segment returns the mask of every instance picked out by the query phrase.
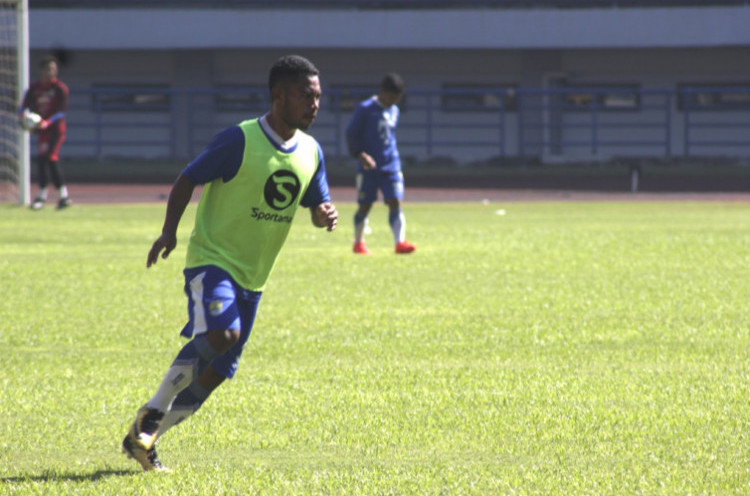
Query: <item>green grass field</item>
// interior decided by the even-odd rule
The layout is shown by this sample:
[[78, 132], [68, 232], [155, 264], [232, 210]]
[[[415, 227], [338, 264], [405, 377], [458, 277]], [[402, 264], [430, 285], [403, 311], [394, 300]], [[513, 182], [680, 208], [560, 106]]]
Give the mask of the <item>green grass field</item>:
[[119, 445], [138, 407], [151, 396], [183, 341], [177, 334], [186, 320], [181, 271], [194, 207], [189, 208], [180, 230], [181, 244], [171, 258], [146, 271], [145, 256], [161, 225], [165, 205], [78, 205], [64, 212], [0, 205], [0, 266], [3, 282], [0, 303], [0, 494], [25, 495], [255, 495], [636, 495], [750, 494], [750, 205], [739, 203], [413, 203], [406, 207], [409, 237], [420, 246], [415, 255], [393, 256], [384, 206], [373, 209], [370, 258], [350, 254], [352, 204], [339, 204], [343, 222], [335, 234], [311, 228], [308, 215], [300, 213], [269, 285], [237, 377], [220, 388], [196, 415], [160, 440], [159, 455], [174, 474], [145, 473], [119, 453]]

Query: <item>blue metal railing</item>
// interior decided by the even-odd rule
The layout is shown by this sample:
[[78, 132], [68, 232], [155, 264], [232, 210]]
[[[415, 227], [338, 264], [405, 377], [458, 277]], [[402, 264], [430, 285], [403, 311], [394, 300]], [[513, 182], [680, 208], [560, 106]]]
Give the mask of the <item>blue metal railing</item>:
[[[686, 156], [715, 155], [750, 156], [750, 88], [708, 88], [650, 89], [581, 87], [548, 89], [521, 88], [433, 89], [410, 88], [403, 102], [398, 134], [402, 156], [422, 160], [437, 157], [449, 157], [458, 163], [502, 157], [608, 158], [614, 156], [641, 156], [670, 157], [676, 152]], [[196, 155], [219, 130], [245, 119], [261, 115], [269, 109], [267, 90], [217, 89], [202, 88], [182, 89], [150, 88], [135, 95], [133, 88], [71, 88], [66, 155], [101, 158], [110, 156], [185, 159]], [[344, 132], [355, 103], [372, 94], [375, 90], [333, 88], [325, 90], [321, 110], [311, 132], [318, 140], [329, 157], [344, 157], [347, 153]]]
[[[519, 156], [553, 156], [568, 155], [565, 150], [578, 149], [580, 155], [595, 157], [603, 153], [611, 155], [645, 155], [668, 156], [672, 154], [671, 131], [673, 92], [669, 90], [657, 90], [577, 87], [573, 88], [539, 89], [523, 89], [518, 91], [520, 102], [519, 131]], [[619, 105], [606, 105], [605, 97], [624, 102]], [[576, 99], [584, 101], [575, 103]]]
[[[151, 105], [140, 105], [138, 112], [131, 112], [132, 106], [117, 102], [118, 97], [132, 95], [132, 88], [93, 88], [72, 90], [68, 114], [69, 130], [68, 146], [73, 145], [77, 148], [90, 149], [89, 155], [100, 158], [106, 155], [108, 149], [131, 148], [136, 156], [139, 150], [154, 148], [164, 149], [167, 156], [177, 156], [175, 127], [167, 111], [171, 106]], [[175, 91], [167, 89], [149, 89], [149, 93], [160, 95], [169, 100]]]
[[[683, 155], [688, 156], [708, 151], [712, 154], [721, 154], [724, 149], [745, 149], [750, 156], [750, 88], [738, 87], [734, 88], [702, 86], [700, 87], [682, 87], [679, 93], [679, 105], [684, 115], [683, 140]], [[732, 115], [734, 119], [727, 119], [726, 115]], [[705, 110], [710, 105], [710, 111]]]

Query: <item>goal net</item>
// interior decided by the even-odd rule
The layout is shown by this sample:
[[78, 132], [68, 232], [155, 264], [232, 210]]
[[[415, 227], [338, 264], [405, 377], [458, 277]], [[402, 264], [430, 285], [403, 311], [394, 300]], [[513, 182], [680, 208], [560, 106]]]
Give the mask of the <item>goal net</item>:
[[30, 199], [29, 162], [29, 136], [20, 127], [18, 121], [18, 112], [23, 95], [28, 85], [28, 7], [27, 0], [0, 0], [0, 203], [15, 202], [28, 205]]

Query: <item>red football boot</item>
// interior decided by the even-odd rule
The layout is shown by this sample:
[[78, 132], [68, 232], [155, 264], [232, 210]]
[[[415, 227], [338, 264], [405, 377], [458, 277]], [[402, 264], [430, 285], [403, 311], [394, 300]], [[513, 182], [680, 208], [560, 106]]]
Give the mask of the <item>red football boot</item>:
[[359, 242], [355, 242], [353, 246], [353, 251], [355, 254], [366, 255], [370, 255], [370, 251], [367, 247], [363, 241]]
[[397, 243], [396, 242], [395, 251], [396, 254], [408, 254], [414, 252], [416, 249], [416, 245], [405, 240]]

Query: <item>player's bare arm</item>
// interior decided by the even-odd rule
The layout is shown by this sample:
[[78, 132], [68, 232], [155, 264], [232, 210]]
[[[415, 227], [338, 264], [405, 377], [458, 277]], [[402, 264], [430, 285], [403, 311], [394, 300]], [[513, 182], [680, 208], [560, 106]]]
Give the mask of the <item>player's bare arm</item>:
[[312, 220], [313, 224], [317, 227], [326, 227], [328, 231], [332, 231], [336, 228], [338, 219], [338, 213], [334, 204], [329, 202], [320, 203], [316, 208], [311, 208]]
[[359, 155], [359, 160], [361, 165], [364, 170], [374, 170], [377, 166], [375, 160], [368, 154], [362, 150]]
[[176, 246], [176, 234], [179, 223], [184, 211], [192, 197], [195, 186], [188, 178], [181, 174], [179, 175], [170, 192], [162, 232], [153, 244], [148, 254], [147, 263], [147, 268], [156, 263], [161, 253], [161, 258], [166, 259]]

